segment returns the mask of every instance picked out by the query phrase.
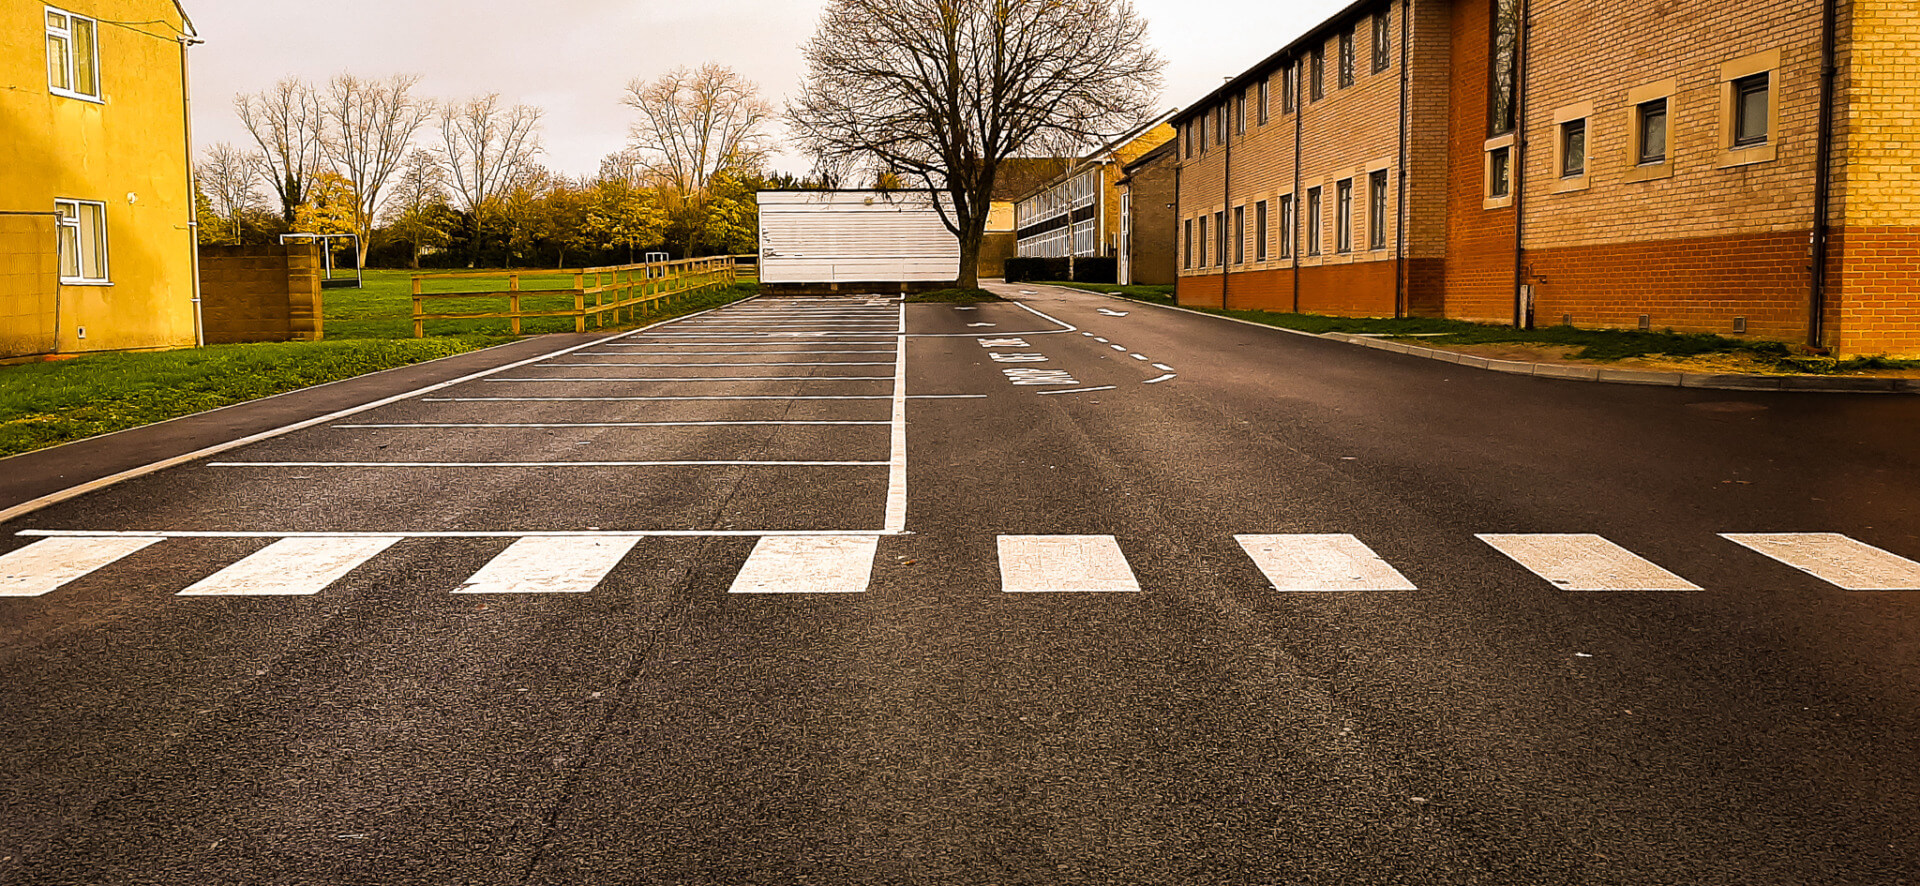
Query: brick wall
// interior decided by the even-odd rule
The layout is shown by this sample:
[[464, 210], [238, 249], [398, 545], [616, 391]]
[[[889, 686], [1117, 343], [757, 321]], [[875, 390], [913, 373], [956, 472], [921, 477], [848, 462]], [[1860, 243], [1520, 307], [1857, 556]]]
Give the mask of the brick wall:
[[1538, 325], [1558, 324], [1568, 314], [1577, 327], [1636, 328], [1641, 314], [1649, 317], [1649, 328], [1734, 335], [1734, 317], [1746, 317], [1748, 336], [1792, 342], [1804, 338], [1808, 303], [1807, 240], [1804, 231], [1669, 240], [1665, 239], [1528, 250], [1527, 256], [1535, 298], [1535, 320]]
[[55, 350], [58, 288], [57, 246], [54, 217], [50, 214], [0, 214], [0, 359], [47, 354]]
[[1177, 265], [1175, 219], [1175, 154], [1167, 153], [1136, 169], [1129, 179], [1132, 242], [1130, 261], [1133, 283], [1145, 285], [1162, 285], [1175, 283]]
[[320, 280], [321, 260], [318, 246], [302, 244], [264, 246], [200, 246], [202, 321], [207, 344], [270, 341], [316, 341], [322, 337]]
[[1849, 63], [1842, 123], [1845, 175], [1837, 178], [1842, 218], [1830, 242], [1829, 322], [1825, 342], [1841, 354], [1890, 354], [1920, 357], [1920, 48], [1920, 9], [1909, 0], [1852, 0], [1850, 27], [1843, 30], [1843, 56]]
[[1449, 19], [1450, 76], [1446, 215], [1448, 224], [1444, 269], [1444, 313], [1449, 318], [1511, 324], [1514, 312], [1514, 212], [1512, 208], [1483, 209], [1485, 148], [1488, 137], [1488, 79], [1491, 0], [1455, 0]]

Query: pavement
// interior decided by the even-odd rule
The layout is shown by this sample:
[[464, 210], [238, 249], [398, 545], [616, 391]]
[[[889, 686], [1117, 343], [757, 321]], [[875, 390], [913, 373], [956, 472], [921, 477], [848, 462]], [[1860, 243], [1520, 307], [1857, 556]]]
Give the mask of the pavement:
[[[1919, 404], [1907, 398], [1604, 385], [1495, 373], [1046, 287], [1014, 287], [1010, 304], [904, 306], [886, 297], [754, 301], [515, 367], [558, 346], [546, 338], [370, 381], [355, 395], [234, 422], [248, 434], [496, 368], [492, 373], [123, 481], [0, 526], [0, 883], [1865, 883], [1914, 882], [1920, 797], [1920, 573]], [[178, 431], [176, 456], [215, 438]]]

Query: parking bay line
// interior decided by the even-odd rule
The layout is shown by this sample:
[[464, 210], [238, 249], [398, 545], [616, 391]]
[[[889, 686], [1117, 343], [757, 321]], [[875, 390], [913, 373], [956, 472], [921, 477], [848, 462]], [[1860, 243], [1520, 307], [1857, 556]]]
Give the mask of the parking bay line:
[[672, 460], [668, 461], [559, 461], [537, 462], [282, 462], [263, 461], [229, 462], [209, 462], [207, 467], [344, 468], [548, 468], [571, 467], [688, 467], [713, 466], [843, 467], [884, 467], [890, 464], [884, 461], [761, 461], [739, 460]]
[[1543, 533], [1539, 534], [1476, 534], [1478, 538], [1538, 576], [1563, 590], [1576, 591], [1700, 591], [1700, 587], [1598, 535], [1590, 534]]
[[[642, 401], [715, 401], [760, 400], [776, 401], [793, 400], [893, 400], [893, 395], [721, 395], [701, 396], [688, 395], [680, 396], [569, 397], [482, 397], [460, 398], [421, 398], [421, 402], [616, 402]], [[910, 400], [969, 399], [987, 399], [986, 394], [949, 394], [927, 395], [905, 395]]]
[[905, 534], [899, 531], [849, 530], [553, 530], [520, 531], [506, 530], [362, 531], [157, 530], [88, 530], [28, 529], [15, 532], [16, 536], [66, 540], [79, 539], [94, 541], [106, 539], [144, 540], [148, 544], [168, 539], [201, 538], [229, 539], [290, 538], [363, 538], [380, 537], [446, 539], [523, 538], [604, 538], [830, 536], [844, 535], [863, 536]]
[[330, 426], [339, 429], [471, 428], [476, 429], [492, 429], [609, 428], [694, 427], [730, 426], [777, 426], [800, 425], [827, 426], [888, 426], [891, 421], [768, 420], [717, 420], [709, 421], [626, 422], [470, 423], [409, 423], [343, 424]]
[[0, 597], [36, 597], [41, 596], [162, 540], [162, 538], [148, 533], [129, 533], [116, 536], [48, 538], [0, 556]]
[[825, 376], [781, 377], [777, 376], [757, 377], [709, 377], [691, 376], [668, 378], [646, 377], [590, 377], [512, 378], [486, 379], [491, 383], [516, 382], [635, 382], [650, 383], [673, 382], [711, 382], [720, 383], [766, 381], [808, 382], [849, 381], [891, 381], [893, 377], [847, 377]]

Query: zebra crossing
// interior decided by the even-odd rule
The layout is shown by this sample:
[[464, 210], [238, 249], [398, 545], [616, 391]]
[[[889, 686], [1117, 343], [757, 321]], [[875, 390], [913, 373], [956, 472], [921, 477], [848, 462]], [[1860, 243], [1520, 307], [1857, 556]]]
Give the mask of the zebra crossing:
[[[289, 534], [176, 592], [181, 597], [306, 596], [320, 594], [404, 539], [469, 537], [474, 534], [397, 533]], [[595, 591], [650, 534], [605, 532], [512, 535], [512, 543], [449, 593], [482, 595], [581, 594]], [[1500, 533], [1474, 536], [1556, 589], [1573, 592], [1700, 592], [1702, 587], [1599, 535], [1567, 533]], [[869, 591], [881, 533], [784, 534], [761, 534], [728, 589], [730, 594], [855, 594]], [[1415, 584], [1358, 538], [1347, 534], [1248, 534], [1233, 539], [1275, 592], [1338, 593], [1415, 591]], [[1080, 593], [1139, 593], [1145, 590], [1117, 538], [1109, 535], [1000, 535], [995, 538], [1001, 592], [1015, 594]], [[260, 533], [137, 533], [28, 530], [20, 534], [40, 539], [0, 556], [0, 598], [41, 598], [94, 573], [114, 569], [123, 559], [173, 539], [207, 537], [261, 537]], [[1838, 533], [1725, 533], [1722, 539], [1847, 591], [1920, 591], [1920, 563]]]

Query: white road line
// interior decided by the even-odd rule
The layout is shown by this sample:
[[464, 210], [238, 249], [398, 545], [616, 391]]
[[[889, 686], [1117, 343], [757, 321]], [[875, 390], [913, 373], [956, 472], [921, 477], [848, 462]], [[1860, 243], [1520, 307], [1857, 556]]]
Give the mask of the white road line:
[[66, 584], [158, 542], [164, 538], [147, 534], [130, 534], [117, 537], [90, 537], [48, 538], [0, 556], [0, 597], [37, 597], [51, 592]]
[[1722, 537], [1846, 590], [1861, 591], [1896, 590], [1920, 590], [1920, 564], [1882, 549], [1837, 533], [1723, 533]]
[[691, 376], [670, 378], [644, 377], [523, 377], [488, 379], [484, 381], [491, 383], [520, 382], [632, 382], [651, 383], [674, 382], [699, 382], [728, 383], [762, 381], [811, 382], [862, 381], [892, 381], [891, 377], [786, 376], [748, 377], [712, 377]]
[[1069, 592], [1139, 592], [1140, 586], [1114, 537], [1105, 535], [1070, 536], [1066, 535], [1036, 536], [1000, 535], [997, 540], [1003, 593]]
[[1116, 389], [1117, 386], [1109, 385], [1103, 386], [1087, 387], [1067, 389], [1044, 390], [1034, 392], [1040, 395], [1052, 395], [1078, 393], [1103, 391]]
[[1153, 368], [1158, 369], [1164, 372], [1172, 372], [1174, 371], [1172, 367], [1161, 363], [1152, 363]]
[[682, 321], [711, 312], [707, 311], [668, 320], [640, 330], [631, 330], [435, 384], [204, 448], [117, 473], [30, 500], [0, 511], [0, 524], [39, 509], [135, 478], [301, 430], [455, 386], [633, 336], [662, 324]]
[[1098, 343], [1108, 344], [1111, 342], [1107, 338], [1095, 337], [1095, 339]]
[[1170, 380], [1178, 376], [1170, 372], [1152, 379], [1148, 379], [1142, 383], [1146, 384], [1154, 384]]
[[179, 592], [178, 596], [304, 596], [317, 594], [365, 562], [400, 540], [394, 535], [344, 538], [284, 538], [209, 576]]
[[635, 545], [638, 540], [613, 537], [585, 538], [530, 537], [517, 540], [453, 592], [461, 594], [578, 593], [590, 592], [610, 573]]
[[705, 368], [747, 366], [816, 367], [839, 366], [893, 366], [894, 362], [861, 362], [843, 361], [821, 362], [736, 362], [715, 363], [642, 363], [620, 362], [568, 363], [556, 363], [542, 364], [539, 368], [653, 367], [659, 368], [682, 367], [701, 367]]
[[580, 428], [644, 428], [738, 426], [757, 426], [816, 425], [826, 426], [851, 425], [883, 426], [891, 423], [886, 421], [766, 420], [716, 420], [712, 421], [619, 422], [481, 423], [425, 423], [342, 424], [330, 426], [337, 429], [402, 429], [425, 428], [520, 429]]
[[856, 337], [873, 337], [877, 332], [849, 332], [804, 332], [770, 333], [719, 332], [713, 333], [658, 333], [645, 336], [647, 338], [744, 338], [763, 337], [776, 338], [803, 337], [815, 337], [822, 338], [851, 336]]
[[1141, 361], [1146, 361], [1150, 358], [1148, 358], [1142, 354], [1134, 353], [1129, 355], [1134, 359]]
[[[725, 352], [644, 352], [640, 353], [622, 352], [582, 352], [577, 356], [661, 357], [738, 356], [800, 355], [805, 356], [828, 355], [860, 355], [893, 354], [893, 350], [871, 350], [867, 351], [791, 351]], [[694, 364], [661, 364], [665, 365], [696, 365]]]
[[899, 338], [896, 348], [896, 361], [891, 416], [889, 479], [883, 527], [890, 531], [904, 531], [907, 515], [907, 503], [906, 370], [906, 315], [904, 301], [899, 308], [898, 326]]
[[1290, 592], [1370, 591], [1416, 590], [1415, 586], [1400, 573], [1354, 536], [1341, 534], [1295, 534], [1291, 535], [1235, 535], [1236, 540], [1276, 590]]
[[1116, 351], [1121, 351], [1123, 352], [1127, 350], [1127, 348], [1123, 346], [1115, 344], [1116, 345], [1110, 345], [1110, 348]]
[[1480, 539], [1531, 571], [1563, 590], [1582, 591], [1697, 591], [1701, 588], [1598, 535], [1590, 534], [1476, 534]]
[[[748, 400], [785, 401], [827, 400], [892, 400], [889, 395], [733, 395], [687, 396], [574, 397], [479, 397], [457, 398], [423, 398], [421, 402], [447, 403], [452, 402], [626, 402], [649, 401], [725, 401]], [[907, 399], [985, 399], [987, 394], [947, 394], [943, 395], [908, 395]]]
[[581, 467], [687, 467], [710, 466], [885, 467], [889, 462], [877, 461], [759, 461], [737, 460], [677, 460], [673, 461], [558, 461], [536, 462], [228, 462], [210, 462], [207, 467], [340, 468], [558, 468]]
[[715, 537], [809, 536], [850, 535], [864, 536], [901, 534], [867, 529], [859, 530], [660, 530], [508, 531], [501, 530], [356, 532], [352, 531], [208, 531], [186, 530], [141, 531], [32, 529], [17, 531], [16, 536], [67, 539], [127, 539], [151, 537], [155, 541], [171, 538], [351, 538], [374, 537], [421, 538], [596, 538]]
[[868, 590], [879, 537], [868, 536], [799, 536], [765, 537], [757, 543], [729, 589], [730, 594], [813, 594], [862, 593]]

